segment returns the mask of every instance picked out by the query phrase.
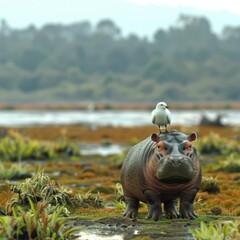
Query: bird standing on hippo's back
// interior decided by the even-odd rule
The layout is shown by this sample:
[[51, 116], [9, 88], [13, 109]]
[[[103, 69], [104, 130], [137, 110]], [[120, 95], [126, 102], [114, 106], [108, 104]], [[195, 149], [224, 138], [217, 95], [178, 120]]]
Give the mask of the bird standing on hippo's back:
[[171, 123], [171, 113], [169, 109], [168, 108], [167, 104], [164, 102], [159, 102], [156, 106], [156, 107], [152, 112], [152, 123], [158, 125], [160, 134], [162, 132], [167, 132], [167, 125]]

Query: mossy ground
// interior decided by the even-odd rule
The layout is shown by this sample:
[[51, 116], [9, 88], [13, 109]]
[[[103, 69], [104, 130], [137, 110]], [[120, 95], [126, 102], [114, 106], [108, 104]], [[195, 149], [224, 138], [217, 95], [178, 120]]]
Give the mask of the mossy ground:
[[[29, 168], [33, 174], [40, 169], [44, 169], [45, 173], [52, 179], [56, 180], [62, 185], [69, 187], [74, 191], [82, 194], [91, 192], [94, 197], [99, 195], [105, 200], [105, 208], [78, 208], [72, 209], [72, 216], [75, 220], [75, 225], [79, 221], [91, 222], [98, 223], [102, 221], [105, 224], [115, 225], [118, 218], [123, 225], [127, 220], [120, 217], [123, 211], [122, 209], [117, 209], [114, 204], [119, 197], [116, 188], [116, 184], [120, 182], [120, 177], [119, 158], [124, 158], [124, 155], [104, 157], [96, 156], [79, 156], [70, 160], [64, 159], [40, 162], [34, 161], [25, 163]], [[185, 228], [198, 225], [200, 221], [215, 221], [230, 219], [240, 218], [240, 172], [229, 173], [222, 171], [216, 171], [216, 165], [226, 160], [227, 156], [219, 155], [201, 155], [200, 158], [203, 168], [203, 176], [215, 178], [219, 187], [220, 192], [213, 194], [206, 192], [199, 192], [196, 198], [194, 207], [196, 212], [199, 216], [195, 221], [178, 219], [176, 220], [168, 220], [164, 218], [157, 223], [143, 219], [147, 212], [147, 208], [144, 204], [140, 209], [137, 222], [133, 222], [133, 225], [138, 225], [139, 229], [145, 229], [145, 232], [157, 230], [159, 224], [166, 224], [171, 227], [176, 225]], [[118, 128], [108, 127], [98, 128], [94, 130], [85, 126], [60, 126], [52, 127], [14, 129], [17, 131], [22, 130], [28, 137], [39, 139], [56, 140], [64, 137], [69, 140], [100, 143], [107, 139], [111, 142], [132, 144], [143, 139], [148, 136], [153, 132], [156, 132], [156, 128], [149, 126], [134, 128]], [[221, 136], [228, 139], [234, 139], [239, 142], [239, 129], [232, 127], [221, 128], [205, 127], [188, 128], [175, 126], [175, 128], [186, 133], [193, 131], [197, 132], [199, 137], [207, 136], [211, 132], [217, 133]], [[1, 181], [0, 186], [0, 208], [4, 209], [6, 202], [10, 198], [9, 183], [5, 181]], [[137, 236], [132, 236], [133, 239], [137, 239]], [[145, 239], [151, 239], [146, 237]]]
[[[158, 132], [158, 129], [153, 125], [134, 127], [119, 127], [107, 126], [99, 127], [95, 126], [77, 125], [66, 125], [62, 126], [55, 126], [33, 127], [16, 127], [10, 130], [20, 131], [31, 138], [41, 140], [58, 140], [64, 138], [72, 141], [76, 141], [94, 143], [100, 143], [107, 139], [114, 143], [126, 143], [130, 144], [135, 143], [144, 139], [149, 136], [154, 132]], [[204, 126], [194, 126], [190, 127], [182, 126], [175, 126], [177, 125], [169, 127], [169, 131], [170, 130], [176, 129], [185, 133], [190, 133], [193, 131], [197, 133], [200, 138], [207, 136], [212, 132], [216, 133], [223, 137], [228, 138], [234, 138], [239, 140], [240, 136], [240, 127], [226, 127]], [[1, 128], [4, 129], [9, 130], [9, 128]]]
[[[32, 170], [36, 171], [40, 168], [44, 168], [45, 173], [49, 175], [51, 179], [57, 180], [60, 184], [68, 187], [77, 192], [82, 193], [92, 192], [94, 196], [99, 193], [101, 197], [105, 200], [106, 204], [109, 208], [100, 211], [113, 212], [114, 202], [117, 198], [116, 189], [116, 184], [120, 182], [120, 169], [114, 165], [112, 157], [104, 158], [95, 157], [91, 161], [89, 158], [87, 163], [83, 160], [72, 162], [46, 162], [40, 166], [36, 164], [30, 165]], [[213, 209], [217, 207], [221, 208], [221, 215], [230, 216], [240, 216], [240, 173], [233, 173], [217, 172], [213, 171], [206, 166], [203, 167], [203, 177], [215, 177], [221, 192], [214, 194], [199, 191], [195, 200], [195, 210], [198, 215], [212, 215], [216, 214]], [[88, 209], [75, 209], [80, 215], [86, 211], [91, 211]], [[140, 211], [141, 212], [147, 212], [146, 206], [144, 204]]]

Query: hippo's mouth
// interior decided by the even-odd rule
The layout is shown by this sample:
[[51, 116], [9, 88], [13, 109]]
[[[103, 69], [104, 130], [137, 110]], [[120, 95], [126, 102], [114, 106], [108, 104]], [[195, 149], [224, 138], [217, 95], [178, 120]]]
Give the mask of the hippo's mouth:
[[173, 183], [171, 184], [176, 183], [185, 183], [190, 181], [191, 179], [189, 178], [177, 176], [173, 177], [171, 177], [162, 179], [160, 180], [161, 182], [170, 184]]

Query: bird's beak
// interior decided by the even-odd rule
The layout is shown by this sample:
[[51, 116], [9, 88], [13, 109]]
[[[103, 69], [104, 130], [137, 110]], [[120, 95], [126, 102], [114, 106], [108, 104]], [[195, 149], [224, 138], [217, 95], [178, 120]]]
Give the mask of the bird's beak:
[[170, 107], [166, 106], [167, 109], [170, 109], [168, 108]]

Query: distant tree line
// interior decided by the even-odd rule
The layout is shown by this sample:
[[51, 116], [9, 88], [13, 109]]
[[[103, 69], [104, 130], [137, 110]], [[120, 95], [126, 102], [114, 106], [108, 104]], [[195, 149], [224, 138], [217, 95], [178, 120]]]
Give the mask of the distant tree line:
[[240, 75], [240, 27], [225, 27], [220, 35], [213, 34], [209, 21], [203, 17], [181, 15], [178, 20], [177, 24], [166, 30], [157, 29], [152, 39], [142, 38], [134, 34], [123, 38], [120, 28], [111, 20], [102, 20], [94, 27], [87, 21], [67, 25], [55, 24], [48, 24], [38, 29], [33, 25], [23, 29], [12, 29], [4, 19], [0, 24], [0, 101], [27, 102], [82, 101], [86, 100], [97, 101], [136, 101], [147, 102], [160, 100], [173, 101], [240, 101], [239, 91]]

